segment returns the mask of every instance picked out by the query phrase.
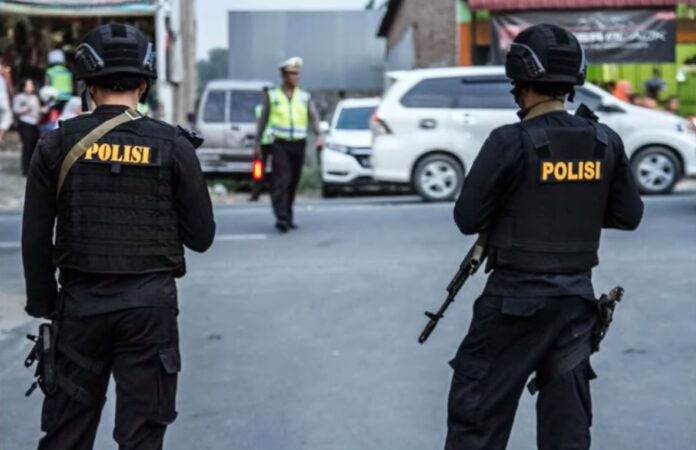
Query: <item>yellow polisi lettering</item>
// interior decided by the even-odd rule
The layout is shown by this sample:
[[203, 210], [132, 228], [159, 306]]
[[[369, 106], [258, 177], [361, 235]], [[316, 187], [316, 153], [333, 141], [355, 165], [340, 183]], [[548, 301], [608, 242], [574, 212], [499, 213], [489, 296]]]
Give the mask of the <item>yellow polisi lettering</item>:
[[554, 169], [554, 164], [551, 162], [547, 161], [543, 161], [542, 164], [542, 181], [547, 181], [550, 175], [553, 173]]
[[142, 160], [143, 164], [149, 164], [150, 162], [150, 147], [142, 147], [143, 156]]
[[133, 146], [131, 152], [131, 162], [134, 163], [141, 163], [142, 161], [142, 150], [140, 146]]
[[111, 157], [112, 152], [111, 147], [109, 144], [101, 144], [98, 151], [98, 156], [101, 161], [109, 161]]
[[99, 146], [100, 145], [95, 143], [89, 148], [85, 154], [85, 155], [84, 159], [88, 160], [92, 160], [93, 159], [93, 155], [98, 152]]
[[83, 160], [88, 161], [106, 163], [118, 163], [144, 165], [151, 165], [156, 154], [151, 147], [145, 146], [113, 144], [104, 143], [102, 144], [94, 144], [84, 153]]
[[566, 177], [567, 177], [568, 171], [567, 163], [561, 162], [559, 162], [555, 164], [554, 171], [554, 176], [557, 181], [565, 181]]
[[585, 161], [552, 161], [546, 160], [540, 162], [540, 182], [545, 183], [584, 182], [588, 182], [601, 180], [601, 161], [595, 161], [591, 160]]
[[124, 162], [123, 156], [120, 151], [120, 145], [117, 144], [112, 146], [112, 156], [111, 161], [114, 162]]

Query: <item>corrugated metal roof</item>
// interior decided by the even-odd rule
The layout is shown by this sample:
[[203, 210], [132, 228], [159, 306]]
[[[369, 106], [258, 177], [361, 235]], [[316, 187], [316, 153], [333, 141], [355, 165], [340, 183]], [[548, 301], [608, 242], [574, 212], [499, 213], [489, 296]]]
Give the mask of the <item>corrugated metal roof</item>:
[[473, 9], [481, 9], [494, 11], [499, 10], [513, 10], [532, 9], [539, 10], [544, 9], [548, 10], [559, 9], [591, 9], [624, 8], [630, 7], [637, 8], [642, 8], [666, 6], [674, 6], [678, 4], [696, 4], [696, 0], [469, 0], [469, 6]]
[[157, 8], [157, 0], [0, 0], [0, 13], [9, 13], [42, 16], [77, 16], [124, 15], [153, 15]]

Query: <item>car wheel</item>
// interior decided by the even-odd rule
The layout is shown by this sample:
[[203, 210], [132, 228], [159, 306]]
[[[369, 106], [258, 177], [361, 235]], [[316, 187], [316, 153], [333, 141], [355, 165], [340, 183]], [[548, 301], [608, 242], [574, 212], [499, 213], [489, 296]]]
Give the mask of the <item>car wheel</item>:
[[643, 194], [665, 194], [671, 192], [680, 177], [680, 165], [674, 154], [669, 150], [658, 147], [650, 147], [640, 152], [632, 161], [632, 169], [640, 191]]
[[414, 172], [414, 186], [418, 194], [426, 201], [445, 201], [454, 199], [459, 194], [464, 178], [463, 170], [459, 163], [452, 157], [440, 154], [435, 154], [425, 158], [418, 163]]

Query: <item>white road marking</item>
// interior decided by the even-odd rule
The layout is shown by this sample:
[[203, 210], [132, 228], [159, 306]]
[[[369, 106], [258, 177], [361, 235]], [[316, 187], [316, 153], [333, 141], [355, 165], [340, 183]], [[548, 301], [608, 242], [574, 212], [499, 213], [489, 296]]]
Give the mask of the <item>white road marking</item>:
[[0, 249], [13, 249], [22, 247], [20, 242], [4, 242], [0, 241]]

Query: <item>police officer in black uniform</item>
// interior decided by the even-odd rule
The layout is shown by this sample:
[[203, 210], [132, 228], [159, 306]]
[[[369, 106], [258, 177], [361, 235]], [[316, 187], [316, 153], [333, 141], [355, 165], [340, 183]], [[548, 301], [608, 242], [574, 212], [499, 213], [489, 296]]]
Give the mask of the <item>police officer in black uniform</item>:
[[519, 107], [521, 122], [494, 129], [472, 166], [454, 210], [455, 222], [464, 234], [488, 232], [488, 272], [492, 270], [483, 293], [474, 304], [471, 326], [451, 364], [454, 370], [448, 405], [447, 450], [505, 449], [519, 399], [531, 374], [537, 375], [529, 390], [537, 391], [537, 442], [539, 450], [589, 449], [592, 417], [589, 382], [595, 375], [589, 363], [592, 329], [596, 319], [596, 306], [590, 270], [597, 265], [601, 228], [636, 229], [642, 217], [643, 208], [620, 137], [605, 125], [564, 111], [564, 100], [573, 100], [574, 86], [584, 84], [586, 66], [583, 49], [573, 34], [554, 25], [538, 25], [521, 32], [515, 39], [506, 60], [506, 75], [513, 80], [513, 94]]
[[[107, 24], [90, 31], [76, 52], [76, 78], [84, 80], [96, 106], [94, 112], [63, 122], [58, 130], [50, 132], [40, 140], [29, 170], [23, 224], [22, 245], [27, 294], [27, 313], [38, 318], [48, 318], [59, 323], [55, 361], [58, 388], [44, 399], [41, 423], [44, 434], [38, 449], [92, 449], [110, 376], [115, 378], [117, 400], [114, 438], [122, 449], [161, 449], [167, 425], [176, 419], [175, 401], [180, 360], [177, 321], [177, 290], [175, 279], [185, 274], [184, 246], [202, 253], [212, 244], [215, 228], [211, 202], [193, 146], [201, 141], [186, 130], [134, 113], [138, 100], [144, 98], [156, 75], [152, 42], [131, 25]], [[127, 120], [78, 153], [77, 160], [62, 177], [67, 155], [73, 155], [74, 145], [108, 121], [127, 112]], [[59, 287], [54, 277], [59, 269]]]

